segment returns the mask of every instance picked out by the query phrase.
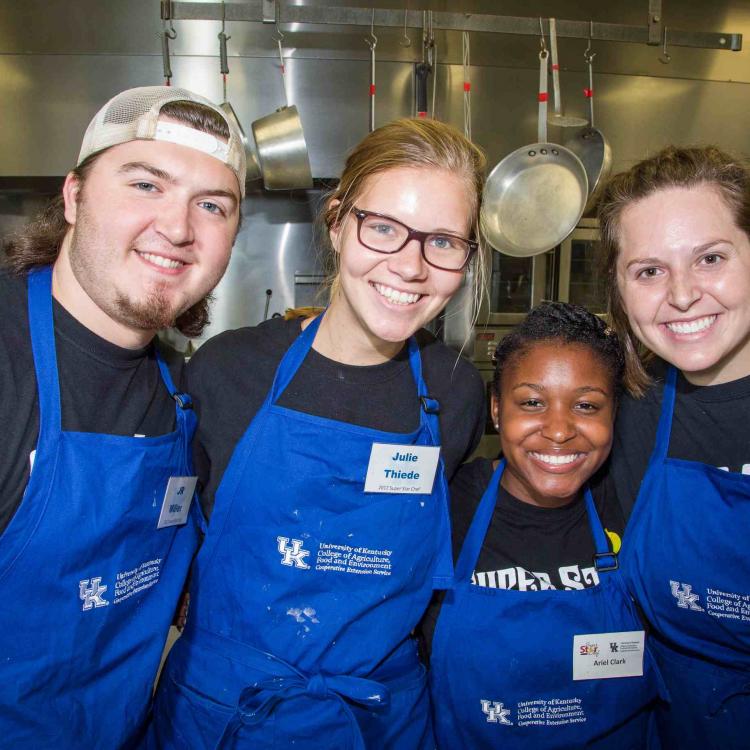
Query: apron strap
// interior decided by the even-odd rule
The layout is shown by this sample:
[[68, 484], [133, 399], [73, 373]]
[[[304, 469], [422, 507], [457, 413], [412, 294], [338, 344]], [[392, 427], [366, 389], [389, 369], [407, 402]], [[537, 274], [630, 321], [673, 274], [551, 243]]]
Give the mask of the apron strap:
[[314, 318], [311, 322], [292, 343], [282, 359], [276, 371], [273, 383], [268, 396], [268, 402], [274, 403], [287, 387], [293, 378], [311, 348], [325, 312]]
[[197, 416], [194, 411], [192, 398], [188, 393], [179, 391], [174, 384], [169, 368], [162, 354], [158, 338], [155, 338], [153, 343], [157, 362], [162, 380], [168, 392], [175, 402], [176, 424], [186, 437], [186, 458], [188, 467], [192, 467], [192, 451], [191, 442], [197, 426]]
[[175, 400], [177, 410], [193, 409], [193, 404], [192, 399], [189, 394], [179, 391], [174, 384], [170, 370], [161, 352], [161, 347], [157, 338], [155, 338], [153, 343], [157, 362], [163, 383], [171, 397]]
[[[54, 331], [53, 300], [52, 295], [52, 266], [47, 266], [30, 272], [28, 276], [28, 307], [31, 342], [37, 380], [40, 412], [40, 435], [44, 426], [61, 430], [61, 421], [60, 390]], [[154, 342], [157, 362], [162, 379], [169, 393], [175, 399], [178, 416], [181, 410], [192, 409], [192, 401], [189, 395], [177, 391], [168, 367], [162, 355], [157, 341]]]
[[381, 684], [371, 680], [347, 676], [326, 676], [319, 673], [307, 678], [301, 675], [269, 677], [243, 689], [234, 713], [228, 721], [214, 749], [219, 750], [244, 726], [258, 725], [266, 720], [280, 702], [293, 697], [306, 696], [321, 700], [334, 699], [338, 702], [344, 716], [351, 727], [354, 750], [367, 750], [358, 723], [346, 699], [363, 706], [368, 707], [388, 705], [389, 697], [387, 689]]
[[[501, 478], [506, 466], [506, 460], [502, 459], [495, 471], [481, 499], [463, 544], [456, 566], [456, 581], [460, 583], [470, 581], [489, 527], [497, 501]], [[606, 572], [618, 569], [618, 559], [616, 554], [610, 551], [609, 544], [590, 491], [587, 486], [584, 493], [587, 512], [595, 546], [594, 562], [597, 572]]]
[[52, 266], [47, 266], [29, 273], [27, 278], [28, 296], [28, 309], [31, 343], [37, 382], [40, 415], [39, 420], [39, 444], [49, 433], [61, 431], [61, 418], [60, 391], [55, 343], [52, 292]]
[[[324, 315], [324, 310], [302, 331], [289, 348], [280, 362], [267, 398], [268, 403], [274, 404], [291, 382], [312, 346]], [[409, 361], [420, 402], [420, 426], [426, 426], [435, 445], [440, 445], [439, 404], [437, 400], [429, 396], [422, 372], [421, 354], [415, 337], [411, 336], [407, 341]]]
[[595, 546], [594, 563], [597, 573], [608, 572], [618, 569], [619, 565], [617, 554], [611, 551], [604, 529], [597, 511], [595, 505], [590, 489], [586, 486], [585, 493], [585, 500], [589, 523], [591, 528]]
[[670, 366], [667, 373], [663, 391], [662, 406], [657, 431], [656, 439], [651, 461], [666, 459], [668, 452], [669, 444], [676, 392], [677, 370], [674, 366]]
[[225, 747], [242, 727], [258, 725], [268, 718], [279, 703], [292, 697], [309, 696], [315, 699], [337, 701], [346, 720], [351, 726], [355, 750], [365, 750], [365, 744], [357, 721], [347, 701], [366, 707], [388, 706], [390, 702], [390, 691], [381, 683], [373, 680], [345, 675], [306, 674], [275, 655], [229, 639], [195, 625], [191, 626], [190, 620], [181, 638], [191, 640], [209, 650], [263, 672], [265, 676], [242, 689], [233, 714], [228, 720], [214, 750]]
[[456, 566], [456, 583], [462, 583], [470, 581], [472, 574], [474, 570], [496, 506], [501, 478], [506, 466], [506, 460], [502, 459], [495, 471], [481, 499], [463, 544]]

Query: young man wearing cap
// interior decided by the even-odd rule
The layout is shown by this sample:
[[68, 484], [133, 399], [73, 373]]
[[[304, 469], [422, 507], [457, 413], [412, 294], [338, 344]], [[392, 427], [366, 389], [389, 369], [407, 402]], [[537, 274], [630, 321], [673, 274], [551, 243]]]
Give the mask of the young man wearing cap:
[[42, 216], [6, 243], [5, 271], [0, 272], [0, 419], [4, 433], [0, 468], [0, 745], [16, 748], [120, 748], [135, 743], [144, 722], [164, 640], [196, 546], [201, 522], [189, 458], [194, 419], [188, 396], [178, 393], [155, 341], [156, 330], [174, 325], [189, 336], [198, 334], [207, 321], [207, 297], [224, 273], [239, 224], [245, 177], [245, 154], [240, 133], [216, 106], [189, 91], [163, 86], [124, 91], [105, 105], [88, 126], [76, 168], [67, 176], [61, 195]]

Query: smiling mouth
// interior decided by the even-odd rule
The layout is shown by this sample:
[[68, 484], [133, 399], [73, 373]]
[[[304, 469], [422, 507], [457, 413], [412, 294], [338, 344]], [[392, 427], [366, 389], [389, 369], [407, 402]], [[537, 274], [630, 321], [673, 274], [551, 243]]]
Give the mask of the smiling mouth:
[[371, 284], [379, 294], [384, 297], [390, 302], [397, 305], [406, 305], [413, 304], [419, 301], [423, 295], [416, 293], [411, 293], [403, 292], [382, 284], [376, 283]]
[[585, 453], [556, 454], [538, 453], [540, 452], [530, 451], [529, 455], [536, 460], [549, 466], [554, 467], [567, 466], [585, 457]]
[[706, 330], [712, 326], [718, 316], [714, 314], [696, 319], [691, 321], [678, 321], [664, 323], [670, 332], [681, 335], [700, 333]]
[[181, 261], [172, 259], [151, 253], [146, 252], [136, 251], [140, 257], [152, 264], [169, 270], [175, 270], [183, 267], [188, 264]]

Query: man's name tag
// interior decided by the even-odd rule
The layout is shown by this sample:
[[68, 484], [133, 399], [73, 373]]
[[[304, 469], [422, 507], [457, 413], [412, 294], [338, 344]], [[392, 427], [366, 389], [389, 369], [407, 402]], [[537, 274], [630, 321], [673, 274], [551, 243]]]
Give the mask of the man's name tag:
[[431, 494], [433, 486], [440, 453], [440, 447], [373, 443], [364, 488], [364, 492], [393, 493]]
[[573, 637], [573, 680], [601, 679], [623, 677], [643, 677], [643, 668], [645, 637], [644, 631], [632, 631], [579, 635]]
[[157, 528], [161, 528], [185, 524], [186, 522], [197, 482], [197, 477], [174, 477], [169, 478], [158, 522]]

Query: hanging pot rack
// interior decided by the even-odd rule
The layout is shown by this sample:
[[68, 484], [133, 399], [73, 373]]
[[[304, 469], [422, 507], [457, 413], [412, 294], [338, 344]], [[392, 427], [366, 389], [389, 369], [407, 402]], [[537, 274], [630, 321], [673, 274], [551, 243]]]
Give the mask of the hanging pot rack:
[[[378, 9], [337, 6], [303, 6], [286, 4], [272, 0], [245, 0], [226, 4], [225, 21], [318, 25], [375, 26], [402, 30], [409, 27], [421, 28], [423, 10]], [[623, 24], [557, 19], [557, 33], [559, 37], [660, 46], [664, 41], [664, 29], [662, 11], [662, 0], [647, 0], [647, 22], [641, 26]], [[468, 32], [496, 33], [535, 36], [539, 33], [539, 18], [433, 11], [433, 30]], [[735, 51], [742, 50], [742, 34], [733, 33], [680, 30], [669, 26], [669, 46]], [[184, 0], [160, 0], [162, 20], [222, 20], [222, 2], [188, 2]]]

